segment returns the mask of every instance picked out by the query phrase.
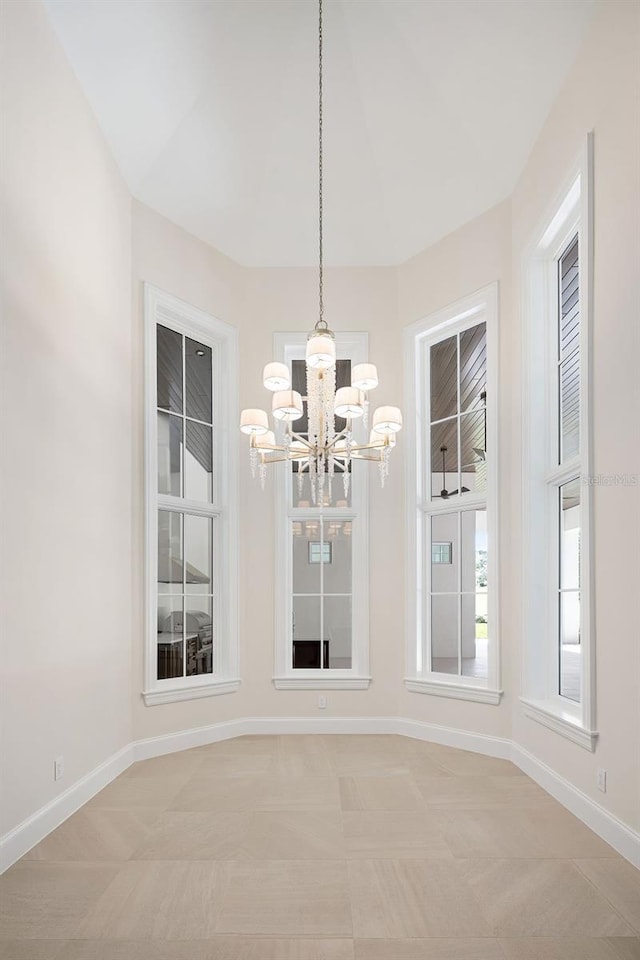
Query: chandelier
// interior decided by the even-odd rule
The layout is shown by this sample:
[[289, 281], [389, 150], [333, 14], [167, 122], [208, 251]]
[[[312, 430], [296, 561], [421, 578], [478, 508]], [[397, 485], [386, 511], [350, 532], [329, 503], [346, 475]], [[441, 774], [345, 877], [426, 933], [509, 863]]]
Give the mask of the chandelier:
[[[324, 318], [323, 285], [323, 67], [322, 0], [319, 0], [318, 37], [319, 64], [318, 106], [319, 315], [313, 330], [308, 335], [306, 349], [306, 396], [293, 389], [291, 371], [285, 363], [269, 361], [263, 369], [263, 384], [272, 394], [272, 414], [277, 432], [270, 430], [267, 412], [261, 409], [244, 409], [241, 414], [240, 430], [250, 437], [250, 463], [253, 476], [259, 475], [263, 489], [269, 464], [284, 461], [296, 462], [299, 491], [308, 476], [313, 505], [331, 503], [333, 479], [341, 476], [345, 497], [348, 496], [352, 459], [378, 461], [382, 487], [388, 474], [390, 451], [402, 426], [402, 414], [397, 406], [380, 406], [374, 411], [368, 440], [364, 442], [357, 436], [360, 420], [365, 431], [368, 424], [369, 392], [379, 385], [375, 364], [361, 363], [352, 367], [350, 385], [336, 389], [336, 352], [335, 335]], [[307, 433], [296, 433], [291, 425], [304, 416], [306, 403]], [[345, 419], [344, 429], [336, 430], [335, 417]]]

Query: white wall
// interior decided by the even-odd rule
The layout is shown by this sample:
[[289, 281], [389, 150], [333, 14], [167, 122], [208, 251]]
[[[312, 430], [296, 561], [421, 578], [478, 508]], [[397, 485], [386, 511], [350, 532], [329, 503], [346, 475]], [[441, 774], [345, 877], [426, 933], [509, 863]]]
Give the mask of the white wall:
[[[602, 7], [544, 127], [512, 197], [514, 266], [514, 306], [519, 303], [518, 268], [526, 245], [584, 144], [587, 131], [594, 130], [594, 266], [593, 421], [594, 474], [640, 474], [640, 302], [639, 287], [640, 241], [640, 4], [624, 0], [609, 0]], [[640, 486], [595, 486], [594, 490], [597, 675], [597, 728], [600, 734], [596, 754], [590, 754], [523, 716], [518, 704], [514, 703], [513, 730], [517, 742], [629, 825], [640, 828], [640, 650], [636, 601], [640, 579]], [[521, 556], [519, 491], [515, 488], [509, 516], [513, 550], [512, 602], [507, 613], [512, 637], [519, 638]], [[520, 378], [516, 370], [511, 383], [510, 403], [513, 411], [511, 472], [517, 478], [520, 470]], [[511, 686], [518, 689], [520, 668], [519, 643], [515, 643]], [[596, 790], [596, 768], [608, 770], [606, 796]], [[514, 327], [513, 357], [520, 352], [519, 327]]]
[[[130, 198], [39, 2], [7, 2], [2, 5], [2, 207], [1, 224], [3, 319], [2, 340], [2, 612], [2, 824], [0, 832], [8, 831], [131, 740], [131, 419]], [[64, 754], [65, 777], [54, 784], [53, 763]]]

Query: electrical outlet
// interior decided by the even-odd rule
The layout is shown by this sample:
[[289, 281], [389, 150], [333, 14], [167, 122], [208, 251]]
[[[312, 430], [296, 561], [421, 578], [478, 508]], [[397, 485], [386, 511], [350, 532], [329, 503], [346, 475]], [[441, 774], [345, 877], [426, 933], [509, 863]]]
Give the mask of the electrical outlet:
[[63, 778], [64, 772], [64, 759], [61, 755], [60, 757], [56, 758], [54, 762], [54, 780], [58, 781]]
[[597, 769], [597, 786], [600, 791], [604, 793], [606, 792], [606, 788], [607, 772], [605, 769]]
[[326, 709], [327, 705], [327, 698], [328, 697], [320, 695], [318, 699], [318, 708], [321, 709]]

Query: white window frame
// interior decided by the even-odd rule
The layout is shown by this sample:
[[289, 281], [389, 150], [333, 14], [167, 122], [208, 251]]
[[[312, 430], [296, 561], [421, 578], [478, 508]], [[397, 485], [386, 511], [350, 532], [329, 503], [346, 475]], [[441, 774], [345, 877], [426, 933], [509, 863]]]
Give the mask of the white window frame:
[[[375, 465], [355, 459], [352, 463], [351, 508], [292, 508], [292, 472], [290, 463], [275, 464], [275, 505], [276, 527], [275, 576], [276, 601], [275, 617], [274, 686], [278, 689], [314, 690], [331, 689], [363, 690], [368, 688], [371, 680], [369, 669], [369, 596], [368, 495], [369, 473]], [[292, 522], [319, 518], [352, 521], [352, 667], [348, 669], [292, 669], [292, 546], [290, 528]], [[274, 334], [274, 358], [289, 365], [293, 359], [304, 360], [308, 334], [293, 332]], [[350, 359], [353, 364], [368, 362], [368, 333], [335, 333], [338, 359]], [[337, 475], [334, 481], [334, 497], [342, 481]], [[354, 426], [354, 430], [363, 430], [362, 425]]]
[[[594, 576], [591, 543], [593, 498], [588, 479], [592, 474], [591, 389], [593, 246], [593, 136], [591, 132], [541, 223], [525, 249], [522, 266], [523, 380], [522, 431], [523, 520], [523, 650], [521, 700], [523, 714], [591, 752], [595, 749], [598, 734], [596, 727]], [[583, 478], [580, 489], [580, 634], [582, 650], [581, 695], [579, 704], [559, 695], [558, 688], [559, 641], [557, 615], [558, 596], [559, 528], [558, 489], [562, 484], [578, 476]], [[577, 233], [579, 242], [580, 350], [580, 452], [570, 460], [558, 466], [558, 407], [556, 373], [556, 348], [558, 324], [558, 285], [557, 260]]]
[[[498, 462], [498, 286], [495, 282], [407, 327], [404, 336], [405, 370], [405, 407], [409, 428], [414, 434], [406, 445], [407, 565], [406, 628], [406, 688], [412, 692], [497, 705], [501, 700], [500, 677]], [[486, 679], [440, 674], [430, 670], [430, 628], [426, 612], [430, 587], [431, 565], [430, 540], [424, 533], [427, 518], [434, 515], [487, 507], [488, 559], [488, 617], [492, 633], [488, 650], [488, 675]], [[487, 394], [486, 407], [488, 486], [486, 494], [469, 493], [450, 501], [434, 500], [431, 495], [431, 475], [430, 450], [425, 442], [429, 428], [430, 382], [429, 348], [437, 343], [482, 322], [486, 322], [487, 344]]]
[[[147, 706], [234, 692], [239, 686], [237, 601], [238, 527], [237, 494], [237, 332], [232, 326], [149, 284], [144, 284], [144, 367], [145, 371], [144, 404], [145, 441], [145, 642], [143, 698]], [[216, 633], [212, 674], [158, 680], [157, 675], [157, 515], [159, 509], [215, 518], [214, 552], [216, 575], [215, 617]], [[157, 364], [156, 327], [163, 325], [212, 348], [214, 412], [213, 452], [215, 503], [209, 504], [158, 493], [157, 468]]]

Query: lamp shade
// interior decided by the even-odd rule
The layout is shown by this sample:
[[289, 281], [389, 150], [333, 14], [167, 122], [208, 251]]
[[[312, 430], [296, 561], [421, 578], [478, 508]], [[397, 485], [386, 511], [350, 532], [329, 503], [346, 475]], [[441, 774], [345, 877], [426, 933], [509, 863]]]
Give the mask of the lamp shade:
[[378, 378], [377, 369], [374, 364], [362, 363], [354, 366], [352, 370], [351, 383], [352, 387], [356, 388], [363, 391], [367, 391], [373, 389], [378, 386]]
[[334, 409], [336, 415], [341, 417], [354, 419], [362, 416], [364, 412], [364, 407], [361, 395], [359, 390], [353, 387], [342, 387], [337, 390], [335, 398]]
[[241, 412], [240, 431], [249, 435], [261, 435], [267, 432], [268, 428], [268, 418], [266, 412], [260, 409], [246, 409]]
[[381, 434], [386, 434], [399, 432], [402, 428], [402, 415], [399, 408], [392, 406], [383, 406], [376, 409], [374, 413], [372, 426], [374, 431]]
[[336, 358], [335, 343], [332, 337], [325, 334], [319, 334], [308, 339], [306, 349], [306, 362], [309, 367], [317, 369], [326, 369], [334, 365]]
[[303, 414], [303, 405], [301, 396], [297, 391], [289, 390], [273, 392], [272, 411], [274, 417], [279, 420], [290, 422], [299, 419]]
[[255, 446], [259, 449], [264, 448], [268, 449], [276, 446], [275, 436], [273, 431], [268, 430], [267, 432], [259, 436], [256, 442]]
[[286, 364], [277, 362], [272, 362], [265, 365], [263, 373], [263, 383], [266, 389], [273, 391], [280, 391], [289, 389], [291, 385], [291, 379], [289, 369]]

